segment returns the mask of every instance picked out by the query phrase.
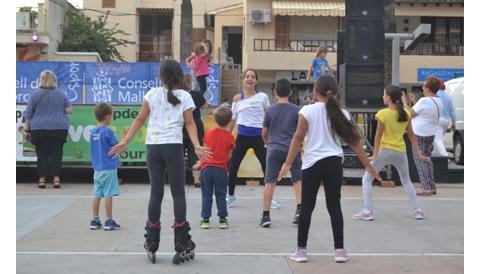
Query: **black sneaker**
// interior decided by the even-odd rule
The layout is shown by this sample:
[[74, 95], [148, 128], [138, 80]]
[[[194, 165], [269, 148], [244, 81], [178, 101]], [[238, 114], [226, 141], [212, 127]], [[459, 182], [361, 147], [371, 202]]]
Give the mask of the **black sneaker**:
[[300, 209], [301, 208], [297, 207], [295, 215], [292, 221], [292, 223], [298, 225], [299, 221], [300, 213]]
[[264, 215], [261, 220], [260, 225], [260, 226], [265, 227], [269, 227], [271, 224], [270, 216], [268, 215]]

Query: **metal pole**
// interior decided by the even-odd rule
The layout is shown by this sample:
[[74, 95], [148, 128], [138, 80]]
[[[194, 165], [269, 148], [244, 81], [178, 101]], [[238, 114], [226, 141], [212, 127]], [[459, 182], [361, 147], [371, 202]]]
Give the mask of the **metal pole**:
[[393, 36], [392, 47], [392, 85], [399, 85], [400, 55], [400, 37], [396, 36], [394, 38]]

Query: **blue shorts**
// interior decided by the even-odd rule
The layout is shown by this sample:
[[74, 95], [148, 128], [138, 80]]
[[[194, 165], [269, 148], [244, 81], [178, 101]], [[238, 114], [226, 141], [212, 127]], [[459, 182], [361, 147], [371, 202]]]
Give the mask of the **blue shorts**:
[[[288, 153], [280, 150], [267, 150], [266, 162], [265, 183], [276, 183], [282, 166], [285, 161], [287, 157]], [[300, 153], [298, 153], [295, 158], [293, 162], [290, 170], [291, 178], [292, 183], [295, 183], [301, 180], [302, 176], [301, 168], [302, 164]]]
[[119, 186], [117, 174], [117, 169], [109, 169], [111, 170], [94, 171], [94, 177], [93, 196], [96, 198], [111, 197], [119, 195]]

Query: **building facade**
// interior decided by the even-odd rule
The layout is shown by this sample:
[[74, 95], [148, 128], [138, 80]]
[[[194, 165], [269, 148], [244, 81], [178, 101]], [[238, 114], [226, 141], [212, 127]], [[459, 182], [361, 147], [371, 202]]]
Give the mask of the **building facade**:
[[[178, 60], [180, 56], [180, 42], [181, 0], [164, 0], [160, 1], [154, 0], [84, 0], [84, 7], [86, 16], [93, 18], [103, 15], [110, 11], [108, 21], [111, 26], [118, 24], [118, 28], [123, 30], [130, 35], [121, 37], [137, 43], [134, 45], [129, 45], [118, 49], [127, 62], [157, 61], [163, 58], [174, 58]], [[198, 0], [192, 0], [193, 38], [193, 42], [200, 41], [206, 38], [213, 40], [213, 31], [208, 31], [206, 11], [215, 9], [222, 6], [238, 3], [240, 0], [224, 0], [220, 1]]]
[[[215, 44], [216, 56], [220, 56], [219, 61], [223, 62], [226, 57], [239, 55], [235, 50], [236, 45], [235, 40], [228, 39], [232, 32], [242, 34], [241, 56], [235, 58], [245, 68], [252, 68], [258, 70], [260, 75], [260, 89], [269, 91], [277, 78], [288, 78], [295, 84], [294, 102], [301, 104], [310, 91], [313, 83], [306, 81], [306, 73], [319, 45], [325, 45], [329, 50], [327, 59], [331, 65], [335, 66], [337, 57], [337, 32], [345, 28], [345, 2], [341, 0], [306, 0], [300, 1], [244, 0], [242, 4], [208, 12], [215, 16]], [[426, 74], [433, 74], [445, 79], [455, 77], [456, 73], [463, 70], [463, 0], [394, 0], [395, 18], [397, 32], [413, 32], [420, 23], [429, 23], [432, 27], [432, 34], [412, 52], [404, 52], [402, 43], [400, 62], [400, 85], [409, 90], [419, 90]]]
[[45, 0], [44, 3], [38, 3], [38, 7], [30, 7], [20, 8], [16, 14], [16, 61], [76, 61], [97, 62], [102, 61], [98, 53], [74, 52], [57, 52], [58, 46], [62, 39], [62, 31], [61, 27], [64, 22], [66, 12], [70, 4], [65, 0]]

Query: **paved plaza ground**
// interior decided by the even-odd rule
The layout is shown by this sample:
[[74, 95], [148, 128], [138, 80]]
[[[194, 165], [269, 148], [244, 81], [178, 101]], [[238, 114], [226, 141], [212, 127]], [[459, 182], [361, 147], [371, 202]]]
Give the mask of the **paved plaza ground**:
[[[313, 214], [308, 244], [309, 262], [301, 264], [289, 261], [288, 256], [295, 249], [297, 227], [291, 223], [295, 207], [292, 186], [277, 186], [274, 198], [283, 207], [271, 210], [272, 226], [266, 229], [259, 226], [263, 187], [238, 186], [236, 192], [238, 199], [229, 212], [230, 229], [219, 230], [215, 206], [210, 230], [199, 229], [201, 202], [201, 190], [187, 185], [187, 215], [192, 227], [191, 234], [197, 245], [195, 261], [178, 266], [172, 265], [173, 247], [173, 231], [170, 227], [173, 221], [172, 199], [168, 185], [166, 186], [161, 218], [162, 224], [160, 248], [157, 254], [157, 264], [153, 265], [148, 261], [143, 248], [143, 237], [149, 191], [149, 184], [121, 184], [121, 196], [114, 199], [114, 217], [122, 227], [117, 231], [91, 231], [88, 227], [91, 217], [91, 185], [68, 183], [59, 190], [48, 185], [47, 189], [40, 190], [34, 184], [24, 184], [16, 185], [16, 227], [17, 273], [139, 273], [300, 273], [464, 273], [464, 184], [439, 184], [437, 196], [419, 198], [427, 218], [421, 221], [415, 220], [410, 204], [402, 187], [388, 188], [374, 187], [374, 205], [375, 220], [371, 222], [354, 221], [350, 217], [362, 207], [361, 186], [344, 186], [342, 190], [342, 203], [345, 231], [345, 246], [351, 258], [346, 264], [335, 264], [333, 258], [333, 241], [329, 218], [326, 209], [323, 189], [320, 189], [316, 208]], [[101, 220], [105, 220], [102, 201]]]

